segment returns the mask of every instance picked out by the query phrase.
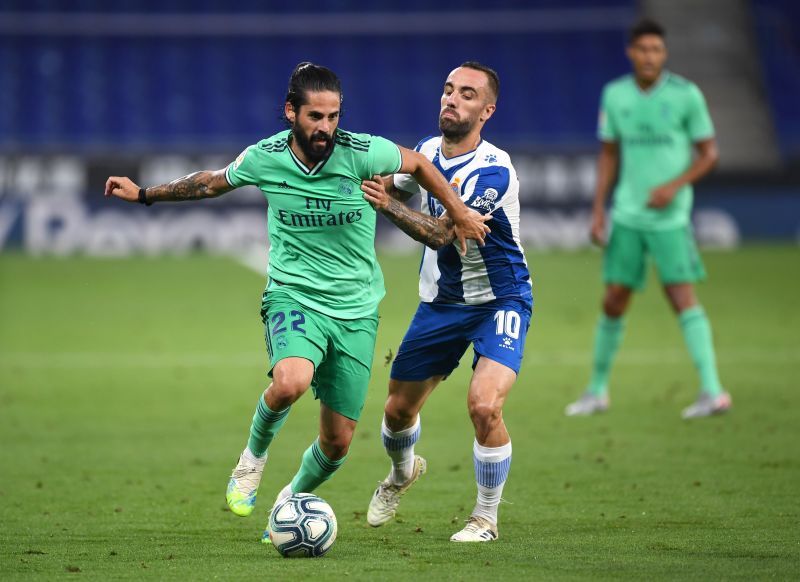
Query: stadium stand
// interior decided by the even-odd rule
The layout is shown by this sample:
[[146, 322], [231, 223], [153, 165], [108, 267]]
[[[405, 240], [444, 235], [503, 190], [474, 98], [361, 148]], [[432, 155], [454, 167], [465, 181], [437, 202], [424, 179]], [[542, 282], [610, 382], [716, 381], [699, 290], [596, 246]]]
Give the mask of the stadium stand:
[[[635, 4], [629, 0], [609, 4], [595, 0], [526, 3], [538, 10], [514, 11], [515, 2], [506, 1], [493, 4], [495, 16], [512, 31], [502, 35], [474, 30], [462, 35], [463, 18], [444, 34], [420, 17], [402, 21], [389, 15], [380, 31], [391, 29], [394, 21], [406, 31], [401, 35], [338, 35], [336, 28], [324, 28], [325, 17], [307, 17], [306, 33], [291, 35], [276, 32], [235, 34], [246, 19], [215, 20], [213, 14], [224, 7], [220, 2], [141, 2], [139, 17], [126, 14], [126, 2], [85, 1], [61, 18], [64, 2], [8, 2], [0, 42], [0, 150], [101, 150], [112, 147], [118, 150], [217, 148], [224, 149], [252, 141], [276, 129], [286, 76], [297, 61], [310, 60], [325, 64], [341, 73], [345, 90], [345, 127], [386, 135], [409, 144], [435, 128], [435, 118], [419, 115], [419, 101], [438, 97], [424, 93], [439, 85], [444, 73], [464, 60], [478, 59], [496, 66], [503, 80], [503, 104], [493, 122], [492, 137], [510, 147], [570, 148], [593, 146], [598, 94], [605, 81], [627, 70], [623, 53], [625, 25], [635, 17]], [[294, 14], [311, 8], [311, 2], [269, 6], [273, 19], [291, 10], [290, 21], [304, 18]], [[260, 2], [236, 3], [237, 14], [260, 11]], [[371, 6], [372, 16], [385, 16], [393, 3], [382, 1]], [[609, 18], [593, 20], [577, 8], [596, 7]], [[211, 36], [193, 35], [192, 24], [213, 27]], [[424, 1], [405, 2], [405, 10], [426, 10]], [[179, 13], [173, 33], [164, 19]], [[348, 4], [328, 2], [330, 10], [347, 10]], [[461, 4], [461, 11], [480, 7], [476, 1]], [[109, 15], [124, 27], [104, 26]], [[437, 17], [447, 23], [446, 12]]]
[[780, 146], [785, 157], [800, 162], [800, 4], [792, 0], [756, 0], [754, 4], [763, 73], [769, 99], [775, 118], [782, 120], [776, 127]]

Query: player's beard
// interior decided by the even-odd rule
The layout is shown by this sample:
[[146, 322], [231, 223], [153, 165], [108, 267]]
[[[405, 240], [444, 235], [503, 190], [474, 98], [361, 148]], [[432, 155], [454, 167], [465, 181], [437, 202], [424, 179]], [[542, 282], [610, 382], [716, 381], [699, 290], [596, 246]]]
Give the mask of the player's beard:
[[454, 142], [459, 142], [470, 133], [472, 126], [471, 120], [451, 117], [444, 117], [440, 114], [439, 123], [439, 128], [445, 138]]
[[[331, 136], [321, 131], [314, 132], [311, 136], [307, 137], [296, 123], [292, 127], [292, 133], [293, 137], [309, 162], [316, 164], [329, 156], [332, 151], [334, 145], [334, 141]], [[315, 139], [323, 139], [326, 144], [321, 148], [313, 143]]]

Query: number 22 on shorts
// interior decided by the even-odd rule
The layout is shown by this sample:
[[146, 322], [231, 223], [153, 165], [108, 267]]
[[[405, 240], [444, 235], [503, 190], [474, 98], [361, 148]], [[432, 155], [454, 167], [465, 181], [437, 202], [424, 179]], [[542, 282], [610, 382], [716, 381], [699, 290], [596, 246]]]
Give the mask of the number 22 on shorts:
[[[287, 332], [287, 328], [286, 324], [287, 316], [285, 312], [276, 312], [270, 319], [272, 326], [270, 333], [273, 337]], [[297, 310], [293, 310], [289, 312], [290, 327], [292, 331], [301, 333], [305, 335], [306, 331], [303, 326], [305, 323], [305, 317], [303, 313]]]

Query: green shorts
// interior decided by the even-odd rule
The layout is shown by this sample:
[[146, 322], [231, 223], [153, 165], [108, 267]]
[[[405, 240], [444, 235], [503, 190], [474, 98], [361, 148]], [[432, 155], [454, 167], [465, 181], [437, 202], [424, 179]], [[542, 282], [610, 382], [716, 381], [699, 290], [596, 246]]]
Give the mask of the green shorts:
[[375, 348], [378, 320], [377, 312], [372, 316], [354, 320], [343, 320], [330, 317], [302, 305], [274, 284], [264, 293], [261, 313], [265, 328], [265, 337], [271, 364], [269, 375], [276, 364], [286, 357], [301, 357], [313, 362], [315, 370], [312, 385], [313, 395], [331, 409], [353, 420], [358, 420], [366, 399]]
[[618, 284], [637, 290], [644, 288], [648, 256], [652, 256], [662, 284], [694, 283], [705, 279], [706, 273], [695, 243], [691, 228], [687, 226], [682, 228], [659, 231], [654, 231], [635, 229], [616, 222], [612, 225], [611, 236], [604, 255], [603, 279], [606, 284]]

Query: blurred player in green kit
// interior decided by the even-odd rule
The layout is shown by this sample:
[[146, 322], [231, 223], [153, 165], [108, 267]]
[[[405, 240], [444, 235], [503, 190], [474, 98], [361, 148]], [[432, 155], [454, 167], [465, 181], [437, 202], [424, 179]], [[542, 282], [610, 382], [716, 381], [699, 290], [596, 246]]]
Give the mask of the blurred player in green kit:
[[[695, 294], [694, 283], [705, 279], [705, 271], [694, 241], [690, 220], [693, 199], [692, 184], [707, 174], [717, 162], [718, 154], [713, 127], [703, 95], [695, 84], [664, 69], [667, 53], [663, 28], [655, 22], [644, 20], [631, 29], [627, 51], [634, 73], [608, 83], [603, 90], [598, 133], [602, 144], [598, 160], [598, 174], [590, 233], [594, 242], [605, 247], [603, 276], [606, 287], [601, 316], [596, 328], [593, 367], [588, 388], [579, 400], [567, 406], [565, 412], [569, 416], [588, 415], [607, 410], [609, 406], [608, 381], [613, 359], [623, 336], [624, 316], [634, 291], [643, 288], [649, 256], [654, 262], [667, 299], [677, 315], [688, 350], [700, 376], [700, 395], [696, 402], [683, 410], [683, 419], [704, 417], [728, 411], [732, 400], [720, 383], [709, 321]], [[606, 199], [619, 169], [611, 213], [611, 234], [606, 243]]]
[[301, 62], [291, 74], [283, 113], [290, 128], [247, 148], [227, 168], [194, 173], [164, 185], [143, 189], [125, 177], [109, 177], [104, 195], [147, 204], [163, 201], [181, 201], [215, 197], [245, 185], [259, 186], [268, 202], [269, 277], [262, 301], [261, 312], [271, 364], [271, 383], [258, 400], [247, 443], [229, 480], [226, 498], [232, 512], [243, 517], [252, 514], [270, 443], [286, 421], [291, 405], [311, 387], [320, 402], [319, 436], [304, 453], [298, 472], [278, 495], [278, 500], [297, 492], [311, 492], [335, 473], [345, 460], [365, 399], [373, 358], [378, 320], [377, 305], [385, 294], [383, 277], [374, 251], [376, 213], [360, 191], [361, 180], [398, 173], [410, 173], [436, 195], [454, 221], [461, 251], [466, 253], [466, 238], [483, 244], [486, 219], [464, 205], [441, 174], [422, 154], [398, 146], [382, 137], [348, 132], [338, 128], [343, 94], [338, 77], [328, 68]]

